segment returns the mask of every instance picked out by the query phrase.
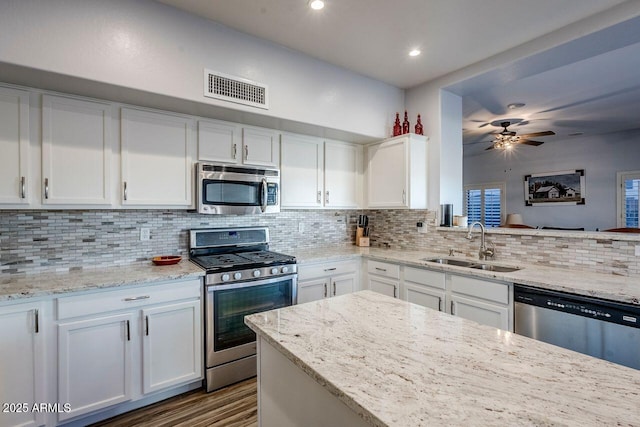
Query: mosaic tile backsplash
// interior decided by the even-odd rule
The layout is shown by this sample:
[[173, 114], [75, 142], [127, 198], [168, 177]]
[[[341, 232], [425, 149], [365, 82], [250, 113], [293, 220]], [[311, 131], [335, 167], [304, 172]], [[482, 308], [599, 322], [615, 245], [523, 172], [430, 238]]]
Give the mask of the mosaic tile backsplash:
[[[24, 274], [114, 266], [148, 261], [152, 256], [174, 254], [188, 256], [188, 230], [194, 228], [252, 226], [268, 226], [271, 234], [271, 249], [282, 252], [321, 246], [354, 244], [356, 215], [365, 213], [370, 216], [371, 245], [402, 249], [420, 249], [447, 254], [450, 248], [463, 252], [457, 256], [477, 257], [479, 242], [465, 240], [465, 233], [436, 231], [432, 226], [435, 212], [423, 210], [375, 210], [363, 211], [319, 210], [292, 210], [257, 216], [207, 216], [179, 210], [140, 210], [34, 211], [0, 211], [0, 274]], [[635, 257], [635, 242], [600, 239], [568, 238], [522, 235], [492, 234], [489, 239], [495, 243], [497, 251], [496, 259], [582, 269], [590, 271], [631, 276], [640, 275], [640, 257]], [[152, 240], [140, 241], [140, 228], [150, 228]], [[417, 233], [416, 224], [419, 220], [428, 224], [426, 234]]]

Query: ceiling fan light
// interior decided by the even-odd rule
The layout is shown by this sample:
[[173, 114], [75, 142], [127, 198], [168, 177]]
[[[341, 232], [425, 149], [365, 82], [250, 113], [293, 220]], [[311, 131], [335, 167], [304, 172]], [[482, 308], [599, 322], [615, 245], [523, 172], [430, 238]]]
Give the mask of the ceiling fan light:
[[325, 5], [324, 1], [320, 0], [313, 0], [309, 2], [309, 6], [314, 10], [319, 10], [323, 9]]

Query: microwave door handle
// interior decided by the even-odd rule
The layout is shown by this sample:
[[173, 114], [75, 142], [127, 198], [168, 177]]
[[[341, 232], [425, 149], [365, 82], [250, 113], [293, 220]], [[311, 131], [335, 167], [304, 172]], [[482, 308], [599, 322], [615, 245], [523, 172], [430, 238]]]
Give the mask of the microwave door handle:
[[262, 178], [261, 183], [261, 212], [265, 212], [267, 208], [268, 194], [268, 189], [267, 182], [265, 178]]

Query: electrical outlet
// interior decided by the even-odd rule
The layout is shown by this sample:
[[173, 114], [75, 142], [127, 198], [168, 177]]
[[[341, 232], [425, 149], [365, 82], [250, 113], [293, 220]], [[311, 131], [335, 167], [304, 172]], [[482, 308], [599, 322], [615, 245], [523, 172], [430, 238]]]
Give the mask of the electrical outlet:
[[640, 245], [635, 245], [635, 256], [640, 256]]
[[420, 221], [416, 223], [416, 225], [418, 233], [427, 233], [427, 225], [426, 221]]
[[151, 232], [150, 228], [140, 228], [140, 241], [149, 241], [151, 237]]
[[298, 232], [300, 233], [304, 233], [305, 229], [305, 227], [304, 222], [298, 222]]

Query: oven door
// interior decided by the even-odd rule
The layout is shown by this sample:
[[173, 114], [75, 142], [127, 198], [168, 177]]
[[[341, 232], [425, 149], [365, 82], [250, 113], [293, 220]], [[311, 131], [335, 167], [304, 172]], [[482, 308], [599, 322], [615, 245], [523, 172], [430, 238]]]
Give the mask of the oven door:
[[255, 313], [279, 308], [295, 304], [297, 300], [297, 274], [268, 279], [225, 285], [213, 285], [207, 287], [206, 308], [206, 355], [208, 368], [219, 365], [256, 354], [255, 333], [244, 324], [244, 316]]

